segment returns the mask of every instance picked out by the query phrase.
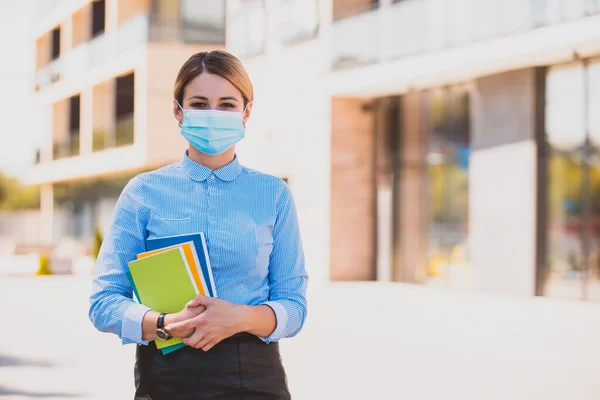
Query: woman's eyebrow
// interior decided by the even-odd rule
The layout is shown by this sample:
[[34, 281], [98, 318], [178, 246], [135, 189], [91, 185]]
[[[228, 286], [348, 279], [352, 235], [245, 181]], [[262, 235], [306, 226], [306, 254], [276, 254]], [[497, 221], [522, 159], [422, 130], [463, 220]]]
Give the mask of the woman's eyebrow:
[[[232, 100], [238, 102], [240, 101], [236, 98], [232, 96], [231, 96], [220, 97], [219, 101], [227, 101]], [[203, 100], [205, 101], [209, 101], [209, 99], [207, 97], [198, 95], [193, 95], [195, 96], [191, 96], [188, 100], [195, 99]]]

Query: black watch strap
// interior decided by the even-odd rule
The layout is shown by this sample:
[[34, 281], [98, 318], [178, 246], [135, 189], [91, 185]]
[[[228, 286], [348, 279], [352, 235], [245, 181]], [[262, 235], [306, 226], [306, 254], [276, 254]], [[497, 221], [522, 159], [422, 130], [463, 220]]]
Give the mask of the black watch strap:
[[162, 330], [163, 328], [164, 330], [164, 322], [165, 316], [169, 313], [162, 313], [158, 316], [157, 323], [157, 328]]

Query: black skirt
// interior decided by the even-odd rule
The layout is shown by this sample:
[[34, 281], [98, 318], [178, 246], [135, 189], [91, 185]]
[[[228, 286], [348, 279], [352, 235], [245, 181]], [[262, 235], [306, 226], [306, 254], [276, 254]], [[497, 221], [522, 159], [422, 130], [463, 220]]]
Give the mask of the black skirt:
[[135, 375], [136, 394], [134, 400], [242, 399], [246, 400], [255, 399], [290, 399], [285, 372], [281, 362], [278, 343], [266, 344], [254, 335], [242, 333], [225, 340], [206, 352], [187, 346], [167, 355], [163, 355], [152, 342], [147, 346], [138, 346], [136, 354]]

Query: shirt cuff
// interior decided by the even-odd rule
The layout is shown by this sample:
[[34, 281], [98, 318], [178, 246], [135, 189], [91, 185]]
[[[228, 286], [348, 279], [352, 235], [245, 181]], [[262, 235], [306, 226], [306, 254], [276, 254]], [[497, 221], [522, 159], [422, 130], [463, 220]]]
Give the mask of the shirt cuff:
[[267, 337], [261, 337], [260, 339], [264, 341], [265, 343], [276, 342], [283, 338], [285, 335], [285, 330], [287, 325], [288, 319], [288, 314], [287, 310], [281, 303], [274, 301], [267, 301], [261, 305], [267, 305], [274, 311], [276, 319], [276, 326], [274, 331]]
[[142, 340], [142, 322], [145, 315], [150, 309], [150, 308], [142, 304], [133, 302], [127, 309], [123, 318], [121, 336], [122, 344], [136, 343], [139, 344], [147, 345], [148, 341]]

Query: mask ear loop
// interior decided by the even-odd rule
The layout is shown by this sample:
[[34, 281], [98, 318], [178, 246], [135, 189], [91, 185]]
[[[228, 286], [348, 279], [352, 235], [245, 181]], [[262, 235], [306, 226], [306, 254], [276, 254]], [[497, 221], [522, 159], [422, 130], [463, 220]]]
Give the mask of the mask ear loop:
[[[180, 104], [177, 99], [174, 99], [174, 100], [178, 106], [181, 110], [184, 115], [184, 110]], [[179, 120], [178, 125], [181, 129], [182, 126], [182, 122], [180, 121]]]
[[[243, 112], [242, 113], [242, 118], [243, 118], [250, 104], [250, 100], [246, 105], [246, 107], [245, 107]], [[243, 123], [244, 129], [246, 128], [245, 123]]]

